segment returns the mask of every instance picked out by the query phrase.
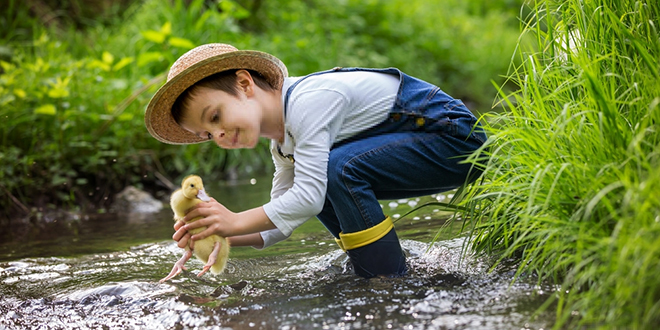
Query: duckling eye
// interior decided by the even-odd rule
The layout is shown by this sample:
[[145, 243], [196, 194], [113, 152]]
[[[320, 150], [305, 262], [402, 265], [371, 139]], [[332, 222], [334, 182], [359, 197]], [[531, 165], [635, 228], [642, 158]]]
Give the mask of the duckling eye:
[[189, 184], [191, 185], [189, 186], [194, 188], [196, 186], [193, 184]]

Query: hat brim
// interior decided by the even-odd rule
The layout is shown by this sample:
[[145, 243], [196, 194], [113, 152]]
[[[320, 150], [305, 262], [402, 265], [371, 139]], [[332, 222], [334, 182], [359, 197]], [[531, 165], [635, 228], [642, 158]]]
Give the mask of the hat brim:
[[208, 139], [203, 139], [179, 126], [174, 119], [171, 112], [172, 106], [181, 93], [199, 81], [213, 74], [232, 69], [245, 69], [257, 71], [263, 76], [270, 85], [277, 89], [281, 89], [284, 78], [288, 76], [286, 66], [276, 57], [264, 52], [249, 50], [238, 50], [206, 58], [192, 65], [170, 79], [155, 93], [147, 107], [145, 114], [145, 124], [150, 134], [158, 140], [165, 143], [178, 145], [187, 144], [194, 144], [209, 141]]

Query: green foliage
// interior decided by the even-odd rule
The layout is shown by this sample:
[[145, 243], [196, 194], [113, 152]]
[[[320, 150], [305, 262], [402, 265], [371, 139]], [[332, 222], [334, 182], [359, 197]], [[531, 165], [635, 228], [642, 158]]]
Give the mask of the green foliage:
[[[21, 6], [19, 2], [21, 0], [9, 0], [6, 4], [0, 7], [0, 40], [10, 40], [16, 38], [24, 39], [28, 38], [33, 21], [30, 17], [29, 8], [26, 6]], [[3, 50], [6, 46], [2, 45]]]
[[487, 110], [496, 94], [490, 83], [493, 79], [502, 83], [501, 77], [510, 63], [519, 32], [511, 26], [515, 21], [515, 13], [520, 5], [517, 1], [513, 12], [503, 1], [469, 1], [447, 0], [434, 2], [426, 1], [377, 1], [348, 0], [337, 3], [322, 1], [310, 2], [266, 2], [262, 19], [263, 28], [272, 37], [252, 40], [244, 46], [268, 50], [281, 57], [292, 75], [301, 75], [338, 66], [389, 67], [398, 67], [407, 73], [437, 84], [455, 97], [469, 101], [480, 110]]
[[[0, 12], [0, 24], [8, 29], [0, 37], [7, 42], [0, 50], [0, 117], [6, 122], [0, 128], [0, 205], [4, 211], [18, 206], [67, 206], [83, 209], [104, 207], [113, 194], [129, 184], [154, 188], [165, 187], [158, 177], [168, 177], [175, 181], [194, 171], [209, 180], [271, 169], [268, 141], [261, 141], [255, 150], [222, 150], [209, 143], [189, 146], [174, 146], [163, 144], [150, 137], [143, 124], [143, 111], [151, 96], [163, 82], [170, 65], [182, 54], [196, 45], [212, 42], [230, 43], [241, 49], [257, 49], [277, 55], [287, 64], [292, 75], [301, 75], [338, 66], [396, 67], [440, 85], [449, 92], [472, 101], [477, 109], [488, 109], [496, 92], [490, 82], [506, 71], [518, 36], [514, 17], [519, 5], [516, 1], [470, 1], [444, 0], [439, 2], [391, 0], [299, 1], [264, 1], [144, 0], [124, 8], [122, 15], [79, 16], [60, 21], [60, 27], [44, 27], [40, 18], [30, 18], [30, 12], [23, 2], [10, 0], [11, 12]], [[100, 0], [81, 0], [67, 3], [46, 2], [59, 10], [67, 11], [90, 2], [90, 8], [107, 8], [112, 14], [118, 9]], [[100, 17], [96, 25], [89, 17]]]
[[472, 187], [464, 203], [473, 209], [472, 246], [479, 252], [498, 255], [503, 259], [514, 257], [520, 260], [519, 273], [537, 273], [540, 279], [561, 283], [561, 287], [548, 303], [557, 305], [557, 328], [574, 327], [625, 329], [654, 329], [660, 322], [660, 200], [660, 134], [656, 126], [660, 121], [660, 41], [658, 32], [660, 9], [655, 1], [558, 1], [546, 0], [533, 4], [533, 17], [522, 31], [537, 40], [537, 48], [522, 51], [523, 64], [515, 69], [508, 78], [520, 88], [511, 94], [501, 93], [506, 112], [488, 117], [489, 146], [473, 156], [473, 160], [489, 157], [483, 183]]

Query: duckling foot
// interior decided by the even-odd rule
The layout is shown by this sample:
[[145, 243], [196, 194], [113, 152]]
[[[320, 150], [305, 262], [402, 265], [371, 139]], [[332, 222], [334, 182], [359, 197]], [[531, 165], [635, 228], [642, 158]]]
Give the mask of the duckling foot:
[[186, 250], [183, 255], [174, 265], [170, 273], [164, 278], [159, 281], [159, 283], [162, 283], [174, 277], [179, 274], [183, 270], [187, 270], [186, 266], [185, 268], [185, 263], [190, 259], [192, 255], [192, 251], [190, 250]]
[[203, 268], [203, 270], [196, 276], [200, 277], [210, 269], [215, 263], [221, 247], [221, 242], [215, 242], [213, 250], [209, 256], [207, 262]]

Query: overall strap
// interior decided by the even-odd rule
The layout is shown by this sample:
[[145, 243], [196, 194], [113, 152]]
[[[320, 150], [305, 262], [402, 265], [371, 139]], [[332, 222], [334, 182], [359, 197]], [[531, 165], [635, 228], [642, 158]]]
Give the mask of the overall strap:
[[[299, 79], [295, 82], [287, 89], [284, 100], [284, 117], [286, 121], [286, 118], [289, 98], [293, 90], [299, 83], [308, 78], [314, 76], [328, 73], [337, 72], [353, 72], [358, 71], [373, 72], [377, 72], [393, 74], [397, 74], [400, 80], [399, 85], [399, 89], [403, 81], [403, 73], [399, 70], [395, 68], [377, 69], [352, 67], [352, 68], [335, 67], [335, 68], [328, 70], [312, 73], [303, 77]], [[281, 157], [289, 159], [291, 162], [295, 163], [294, 155], [288, 154], [284, 154], [281, 149], [279, 143], [276, 147], [277, 151]], [[292, 137], [287, 129], [287, 134]]]
[[289, 98], [294, 88], [301, 82], [309, 77], [327, 73], [340, 71], [341, 67], [335, 67], [335, 68], [328, 70], [312, 73], [305, 76], [301, 78], [292, 84], [287, 90], [284, 100], [284, 117], [286, 118], [288, 103]]
[[327, 73], [338, 72], [352, 72], [356, 71], [375, 72], [388, 73], [393, 74], [397, 74], [402, 80], [402, 72], [395, 68], [377, 69], [366, 68], [350, 67], [352, 68], [335, 67], [335, 68], [328, 70], [312, 73], [301, 78], [291, 85], [287, 90], [284, 100], [284, 117], [286, 118], [288, 103], [289, 98], [294, 88], [301, 82], [306, 79], [310, 77]]

